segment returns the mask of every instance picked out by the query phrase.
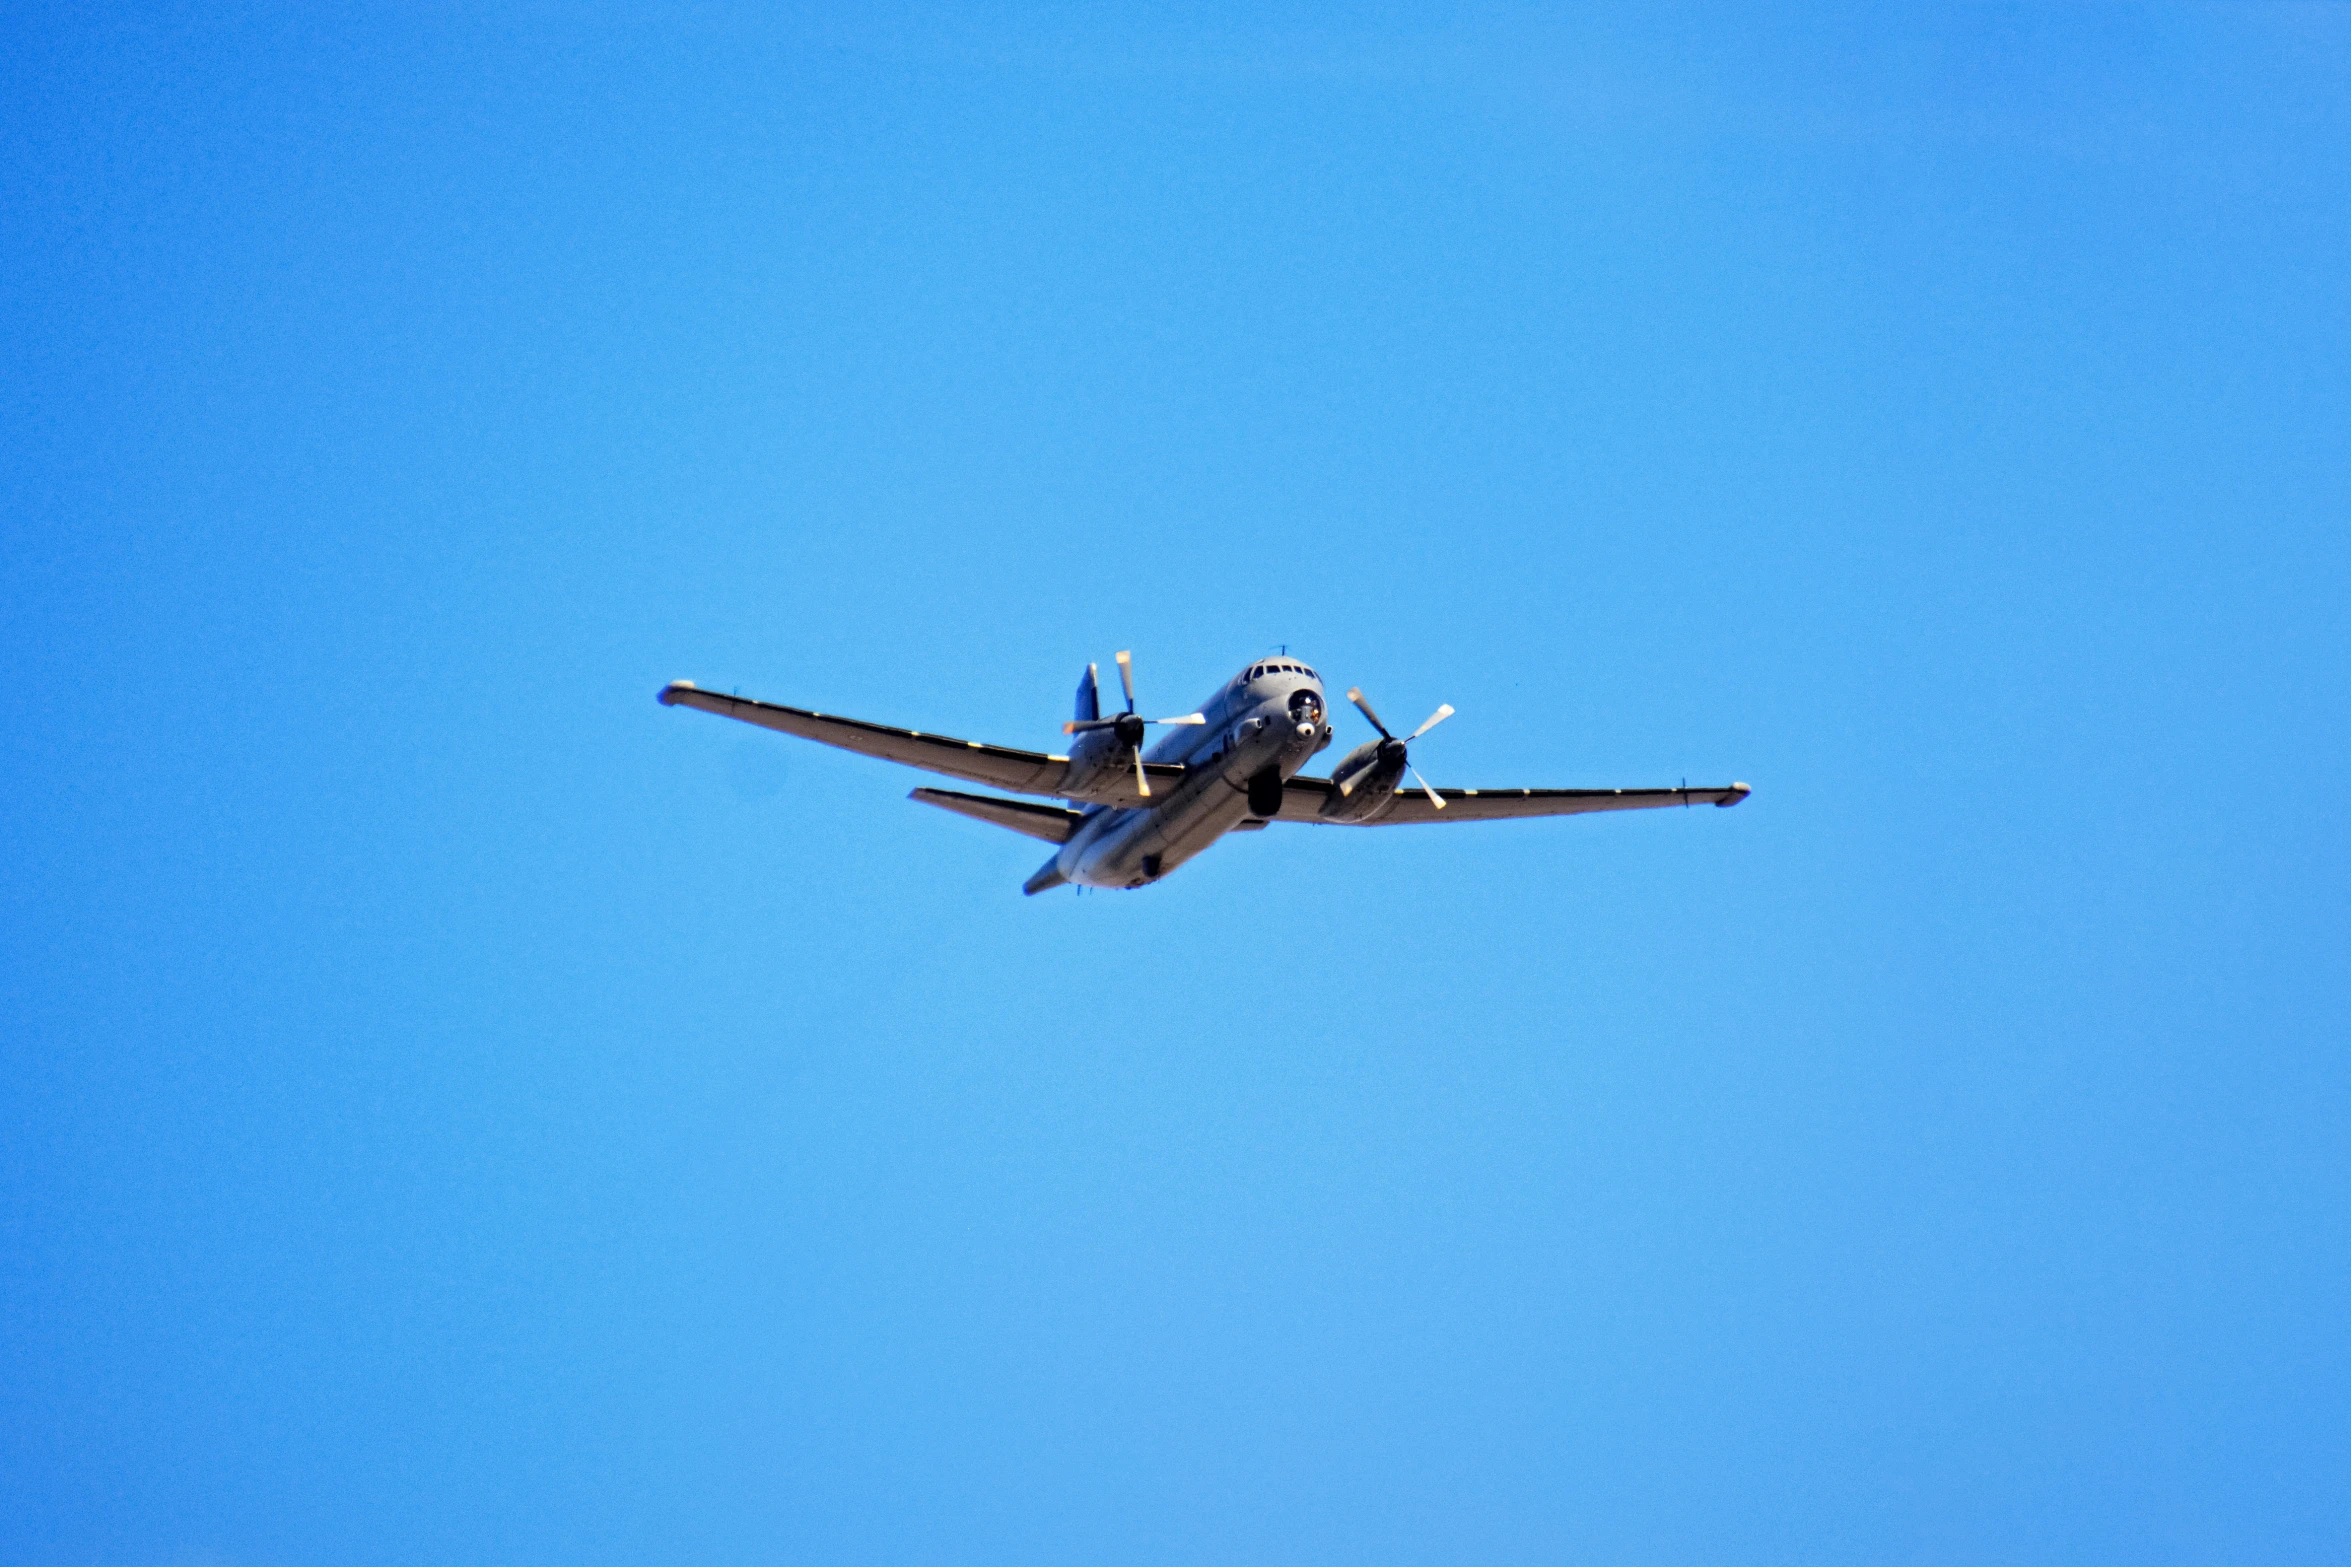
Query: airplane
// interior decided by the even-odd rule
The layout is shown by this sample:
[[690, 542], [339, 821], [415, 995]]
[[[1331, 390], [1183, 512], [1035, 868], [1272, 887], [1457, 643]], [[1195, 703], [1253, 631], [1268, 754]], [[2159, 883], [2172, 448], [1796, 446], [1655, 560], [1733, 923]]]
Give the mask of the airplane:
[[[1062, 886], [1128, 889], [1155, 883], [1229, 832], [1260, 830], [1277, 821], [1363, 826], [1487, 820], [1692, 805], [1736, 806], [1752, 792], [1745, 782], [1715, 788], [1594, 789], [1436, 789], [1410, 763], [1410, 746], [1456, 711], [1442, 704], [1419, 728], [1401, 737], [1389, 730], [1357, 687], [1345, 693], [1380, 736], [1351, 750], [1325, 778], [1299, 771], [1334, 739], [1320, 676], [1287, 654], [1253, 660], [1192, 713], [1165, 718], [1139, 717], [1129, 651], [1115, 659], [1126, 701], [1123, 713], [1103, 714], [1098, 666], [1089, 663], [1079, 684], [1067, 755], [1030, 751], [894, 727], [710, 691], [678, 679], [657, 693], [660, 704], [700, 710], [1012, 793], [1071, 802], [1069, 806], [927, 787], [912, 789], [909, 798], [1057, 845], [1055, 854], [1023, 884], [1028, 896]], [[1163, 726], [1173, 731], [1145, 750], [1146, 730]]]

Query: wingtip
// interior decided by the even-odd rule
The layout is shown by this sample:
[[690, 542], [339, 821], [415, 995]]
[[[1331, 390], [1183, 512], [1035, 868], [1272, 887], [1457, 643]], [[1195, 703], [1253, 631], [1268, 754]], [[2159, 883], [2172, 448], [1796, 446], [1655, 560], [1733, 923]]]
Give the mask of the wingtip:
[[656, 698], [663, 705], [674, 705], [678, 699], [677, 694], [682, 691], [692, 691], [698, 689], [693, 681], [681, 679], [671, 681], [663, 687]]
[[1729, 797], [1717, 802], [1718, 808], [1727, 808], [1735, 806], [1745, 800], [1752, 791], [1751, 786], [1743, 782], [1734, 781], [1729, 787]]

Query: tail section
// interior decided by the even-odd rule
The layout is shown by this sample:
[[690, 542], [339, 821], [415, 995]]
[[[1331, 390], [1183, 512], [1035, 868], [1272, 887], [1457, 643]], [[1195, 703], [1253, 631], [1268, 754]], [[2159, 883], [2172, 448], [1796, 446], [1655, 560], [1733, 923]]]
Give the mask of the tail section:
[[1092, 722], [1101, 718], [1097, 666], [1089, 663], [1077, 689], [1075, 708], [1075, 719], [1079, 722]]

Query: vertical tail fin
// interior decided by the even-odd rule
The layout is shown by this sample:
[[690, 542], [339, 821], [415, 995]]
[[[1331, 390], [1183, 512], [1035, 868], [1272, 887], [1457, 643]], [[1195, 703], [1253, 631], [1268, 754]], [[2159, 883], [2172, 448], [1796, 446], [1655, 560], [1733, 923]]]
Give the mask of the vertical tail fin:
[[1080, 722], [1091, 722], [1101, 718], [1097, 666], [1089, 663], [1077, 689], [1075, 708], [1075, 719]]

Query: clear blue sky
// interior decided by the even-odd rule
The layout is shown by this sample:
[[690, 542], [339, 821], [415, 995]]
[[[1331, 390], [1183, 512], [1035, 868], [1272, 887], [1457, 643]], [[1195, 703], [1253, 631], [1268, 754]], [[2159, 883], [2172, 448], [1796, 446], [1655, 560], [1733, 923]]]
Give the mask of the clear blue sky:
[[[0, 73], [0, 1556], [29, 1567], [468, 1563], [2330, 1562], [2351, 1542], [2351, 968], [2345, 950], [2351, 675], [2351, 7], [2158, 8], [1491, 13], [849, 11], [782, 21], [720, 9], [12, 9]], [[1179, 709], [1280, 643], [1402, 716], [1458, 705], [1417, 757], [1447, 785], [1754, 783], [1738, 811], [1234, 839], [1146, 893], [1020, 898], [1039, 845], [905, 802], [918, 775], [654, 704], [669, 677], [940, 731], [1049, 745], [1083, 663], [1134, 647], [1147, 705]]]

